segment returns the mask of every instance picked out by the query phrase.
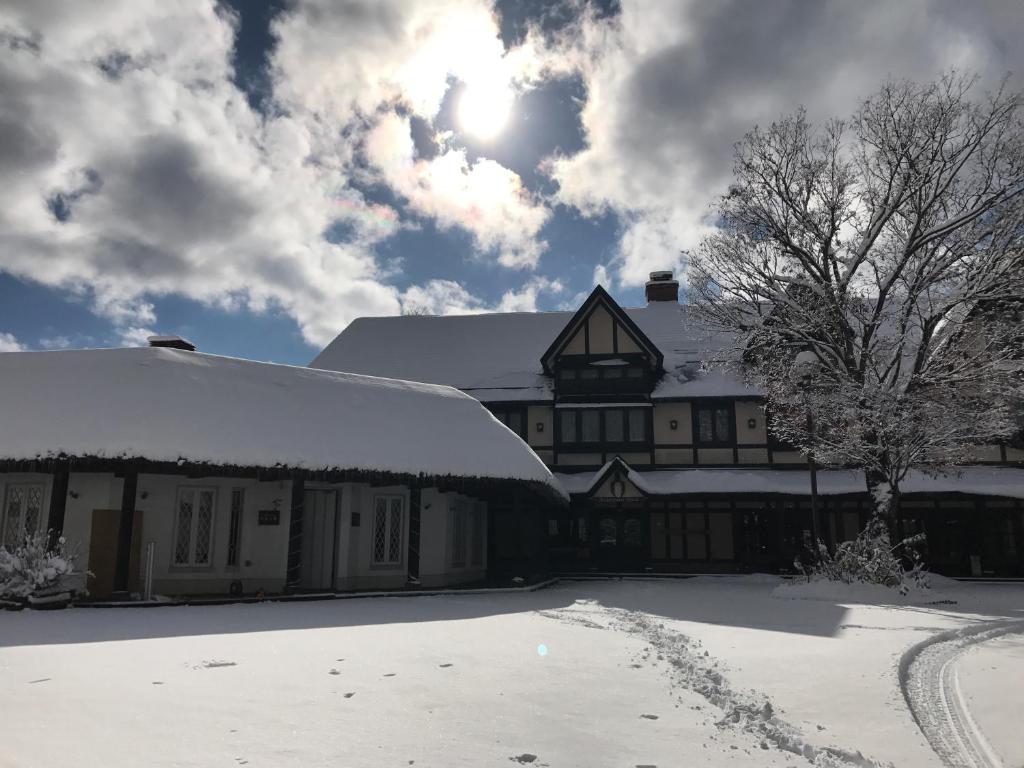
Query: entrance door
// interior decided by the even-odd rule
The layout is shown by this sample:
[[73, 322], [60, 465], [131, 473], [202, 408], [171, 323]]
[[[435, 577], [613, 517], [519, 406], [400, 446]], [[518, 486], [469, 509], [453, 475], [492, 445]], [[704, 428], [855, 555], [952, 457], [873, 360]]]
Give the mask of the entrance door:
[[[92, 574], [88, 579], [87, 586], [90, 596], [94, 598], [108, 598], [113, 594], [117, 560], [121, 509], [94, 509], [92, 513], [89, 547], [88, 569]], [[139, 591], [139, 572], [142, 526], [142, 512], [136, 509], [133, 520], [129, 567], [128, 592]]]
[[635, 571], [643, 567], [647, 561], [648, 546], [646, 533], [647, 521], [646, 512], [640, 509], [618, 508], [596, 510], [591, 516], [597, 565], [601, 570], [613, 572]]
[[304, 496], [303, 535], [301, 558], [301, 575], [300, 588], [311, 590], [330, 590], [334, 589], [338, 523], [337, 525], [337, 492], [333, 490], [306, 490]]

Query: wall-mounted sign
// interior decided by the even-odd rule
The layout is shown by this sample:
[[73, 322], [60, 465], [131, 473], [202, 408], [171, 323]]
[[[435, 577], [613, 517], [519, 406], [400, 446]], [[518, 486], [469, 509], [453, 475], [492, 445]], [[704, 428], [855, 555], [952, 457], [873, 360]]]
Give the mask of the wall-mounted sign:
[[267, 525], [273, 525], [275, 526], [280, 524], [280, 510], [272, 509], [267, 510], [258, 510], [258, 525], [262, 526]]

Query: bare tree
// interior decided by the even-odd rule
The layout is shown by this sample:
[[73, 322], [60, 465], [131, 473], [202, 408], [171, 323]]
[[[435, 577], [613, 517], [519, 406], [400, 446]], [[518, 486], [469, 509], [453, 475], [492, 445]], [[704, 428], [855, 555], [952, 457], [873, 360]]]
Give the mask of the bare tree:
[[935, 469], [968, 461], [976, 446], [1003, 439], [1019, 428], [1015, 399], [1021, 396], [1021, 303], [1024, 298], [1024, 138], [1021, 95], [1003, 87], [972, 102], [976, 81], [953, 73], [933, 84], [888, 83], [850, 118], [813, 127], [802, 110], [763, 129], [754, 128], [736, 147], [733, 187], [719, 202], [720, 226], [691, 257], [691, 300], [712, 323], [733, 332], [743, 357], [745, 376], [766, 392], [776, 434], [822, 461], [863, 468], [878, 514], [892, 514], [901, 481], [912, 466]]

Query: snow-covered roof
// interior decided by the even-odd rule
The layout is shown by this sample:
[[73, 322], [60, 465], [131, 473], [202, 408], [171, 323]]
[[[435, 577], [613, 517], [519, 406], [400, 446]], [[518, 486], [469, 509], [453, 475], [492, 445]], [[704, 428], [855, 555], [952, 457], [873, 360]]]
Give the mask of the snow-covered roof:
[[[810, 495], [810, 480], [808, 471], [790, 468], [782, 469], [689, 469], [638, 471], [620, 462], [626, 470], [626, 477], [642, 492], [649, 495], [744, 493]], [[913, 469], [900, 484], [901, 493], [959, 493], [1024, 498], [1024, 468], [972, 466], [949, 469], [938, 476]], [[861, 470], [818, 470], [817, 476], [818, 494], [823, 495], [836, 495], [866, 492], [866, 482]], [[615, 460], [594, 471], [554, 474], [569, 494], [588, 494], [597, 487]]]
[[[550, 380], [542, 373], [541, 356], [573, 316], [574, 312], [539, 312], [444, 316], [363, 317], [354, 321], [313, 360], [310, 367], [392, 377], [454, 386], [485, 402], [551, 400]], [[711, 332], [691, 316], [690, 307], [672, 302], [653, 302], [647, 306], [623, 310], [663, 353], [665, 372], [652, 397], [755, 396], [759, 393], [718, 368], [709, 373], [701, 371], [701, 363], [718, 362], [729, 345], [725, 336]]]
[[172, 349], [146, 348], [0, 353], [0, 460], [26, 460], [57, 457], [138, 458], [152, 461], [313, 470], [360, 470], [444, 477], [510, 479], [542, 484], [564, 498], [564, 493], [540, 459], [514, 434], [472, 398], [450, 387], [250, 361]]

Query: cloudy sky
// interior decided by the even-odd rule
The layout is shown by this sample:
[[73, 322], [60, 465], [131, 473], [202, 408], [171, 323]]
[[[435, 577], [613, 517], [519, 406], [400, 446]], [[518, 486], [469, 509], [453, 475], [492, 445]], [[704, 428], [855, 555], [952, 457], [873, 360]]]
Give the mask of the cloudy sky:
[[599, 281], [626, 305], [642, 302], [642, 283], [650, 269], [680, 268], [680, 250], [693, 246], [712, 223], [710, 204], [729, 182], [731, 145], [753, 126], [805, 105], [814, 119], [847, 114], [886, 77], [931, 79], [952, 67], [978, 73], [987, 84], [1024, 69], [1024, 14], [1019, 1], [615, 0], [556, 4], [537, 0], [108, 0], [96, 3], [5, 0], [0, 12], [0, 350], [138, 344], [152, 332], [185, 334], [204, 351], [304, 364], [354, 317], [414, 310], [435, 313], [572, 308]]

